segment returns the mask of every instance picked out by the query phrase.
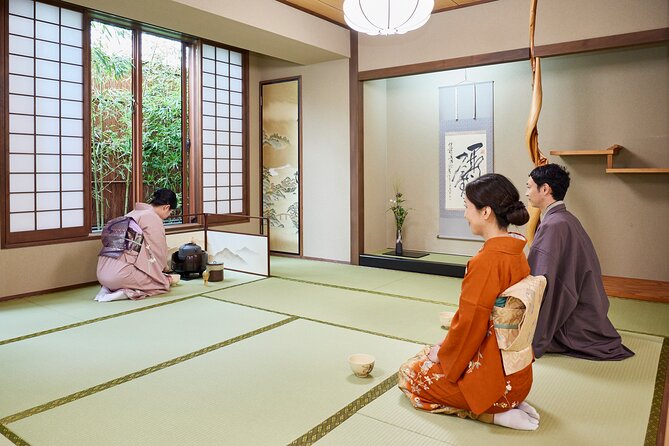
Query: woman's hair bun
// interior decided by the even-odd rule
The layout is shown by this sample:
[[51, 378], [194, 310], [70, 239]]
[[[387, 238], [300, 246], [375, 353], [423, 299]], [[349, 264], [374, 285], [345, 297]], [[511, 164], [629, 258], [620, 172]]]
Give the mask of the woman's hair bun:
[[505, 218], [509, 223], [514, 225], [519, 226], [523, 225], [529, 221], [529, 214], [524, 204], [520, 201], [516, 201], [508, 206], [506, 212]]

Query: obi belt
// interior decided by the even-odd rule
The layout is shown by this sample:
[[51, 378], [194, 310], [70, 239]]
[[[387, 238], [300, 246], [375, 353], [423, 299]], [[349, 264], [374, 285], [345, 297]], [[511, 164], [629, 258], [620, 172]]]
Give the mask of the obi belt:
[[135, 256], [140, 252], [144, 238], [142, 229], [132, 217], [122, 216], [111, 220], [106, 224], [102, 232], [101, 238], [103, 246], [98, 256], [118, 258], [125, 252]]
[[501, 352], [505, 374], [510, 375], [521, 370], [530, 364], [533, 359], [532, 343], [546, 282], [546, 277], [529, 275], [523, 279], [505, 290], [497, 299], [491, 315], [498, 344]]

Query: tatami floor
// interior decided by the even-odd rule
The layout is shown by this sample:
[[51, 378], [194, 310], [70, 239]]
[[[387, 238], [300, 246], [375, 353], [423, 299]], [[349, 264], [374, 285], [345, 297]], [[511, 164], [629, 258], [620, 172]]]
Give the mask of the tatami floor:
[[[271, 279], [227, 271], [225, 281], [205, 286], [201, 280], [182, 282], [167, 295], [139, 301], [94, 303], [95, 286], [0, 303], [0, 438], [0, 445], [303, 445], [480, 445], [655, 445], [660, 427], [660, 414], [669, 349], [669, 304], [611, 298], [610, 317], [636, 356], [623, 362], [603, 363], [549, 355], [536, 361], [534, 386], [528, 399], [542, 415], [540, 428], [534, 432], [520, 432], [467, 420], [415, 411], [395, 385], [399, 364], [419, 350], [422, 344], [436, 342], [447, 333], [439, 326], [438, 313], [457, 306], [460, 279], [279, 257], [271, 259]], [[377, 364], [369, 378], [358, 378], [351, 374], [346, 358], [357, 351], [375, 355]]]

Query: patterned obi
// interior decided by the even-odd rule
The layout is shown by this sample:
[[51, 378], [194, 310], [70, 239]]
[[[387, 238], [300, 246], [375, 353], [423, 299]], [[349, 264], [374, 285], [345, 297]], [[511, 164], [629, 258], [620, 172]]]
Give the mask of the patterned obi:
[[535, 330], [541, 302], [546, 284], [545, 276], [528, 276], [505, 290], [497, 299], [491, 315], [495, 333], [502, 356], [504, 371], [507, 376], [521, 370], [530, 364], [533, 359], [532, 342]]
[[103, 246], [98, 256], [118, 258], [125, 252], [135, 256], [140, 252], [144, 238], [142, 229], [132, 217], [122, 216], [111, 220], [106, 224], [102, 232], [101, 238]]

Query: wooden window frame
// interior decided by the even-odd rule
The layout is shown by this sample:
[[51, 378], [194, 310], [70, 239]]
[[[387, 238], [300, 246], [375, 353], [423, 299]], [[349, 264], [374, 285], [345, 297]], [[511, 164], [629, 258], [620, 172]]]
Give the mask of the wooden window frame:
[[[0, 210], [2, 217], [0, 224], [0, 248], [4, 249], [92, 240], [100, 239], [100, 232], [91, 232], [92, 219], [91, 174], [91, 110], [90, 106], [91, 80], [90, 25], [92, 20], [130, 29], [133, 33], [134, 45], [141, 46], [141, 33], [145, 32], [181, 41], [182, 45], [182, 160], [184, 164], [182, 171], [183, 197], [182, 207], [184, 215], [201, 214], [203, 209], [202, 184], [202, 114], [201, 107], [202, 81], [200, 61], [202, 44], [207, 44], [237, 52], [242, 56], [242, 209], [240, 213], [210, 217], [211, 221], [221, 225], [248, 222], [250, 192], [249, 149], [249, 51], [221, 43], [99, 12], [58, 0], [35, 0], [43, 3], [83, 13], [82, 40], [83, 73], [84, 215], [84, 227], [38, 230], [10, 233], [9, 206], [9, 172], [8, 168], [9, 108], [8, 42], [9, 38], [9, 0], [0, 0], [0, 71], [2, 75], [0, 82], [0, 111], [4, 128], [0, 135], [0, 197], [4, 198]], [[133, 68], [133, 95], [137, 100], [133, 112], [133, 203], [142, 195], [141, 168], [141, 97], [137, 96], [137, 91], [141, 94], [141, 69]], [[203, 217], [196, 217], [183, 222], [166, 226], [166, 233], [176, 233], [203, 227]], [[135, 147], [140, 147], [140, 156], [134, 153]]]
[[[0, 72], [3, 76], [0, 80], [0, 90], [2, 97], [0, 101], [0, 110], [4, 127], [0, 135], [0, 145], [2, 149], [0, 165], [0, 195], [3, 199], [1, 210], [2, 214], [1, 237], [0, 241], [2, 249], [17, 246], [30, 246], [34, 244], [58, 243], [74, 239], [85, 239], [89, 233], [90, 221], [90, 188], [86, 185], [90, 178], [90, 170], [85, 167], [90, 164], [90, 84], [90, 48], [85, 37], [90, 32], [88, 26], [88, 11], [83, 7], [62, 2], [45, 0], [35, 0], [37, 2], [82, 13], [82, 83], [83, 167], [83, 175], [84, 188], [83, 192], [84, 208], [83, 226], [79, 227], [10, 232], [10, 227], [9, 148], [9, 94], [9, 0], [0, 0], [0, 53], [3, 57], [0, 61]], [[34, 72], [33, 78], [37, 77]]]
[[[236, 224], [249, 222], [250, 208], [249, 204], [250, 196], [249, 147], [249, 57], [248, 51], [206, 39], [199, 39], [198, 52], [196, 56], [198, 65], [202, 58], [202, 45], [208, 45], [237, 52], [242, 55], [242, 171], [242, 211], [223, 215], [217, 214], [208, 214], [207, 220], [211, 224]], [[197, 185], [198, 193], [202, 195], [202, 183], [203, 163], [202, 148], [203, 144], [201, 140], [203, 128], [201, 122], [197, 129], [198, 147], [200, 151], [198, 155], [199, 181]], [[198, 96], [197, 107], [200, 108], [203, 94], [202, 71], [200, 66], [198, 84]], [[198, 202], [198, 212], [203, 213], [203, 197], [201, 196]], [[203, 114], [200, 109], [197, 116], [201, 119]]]

